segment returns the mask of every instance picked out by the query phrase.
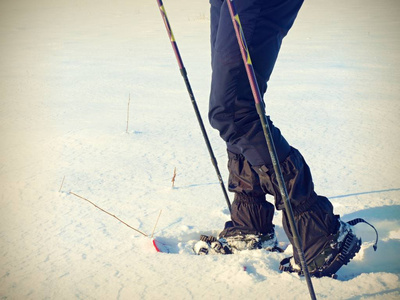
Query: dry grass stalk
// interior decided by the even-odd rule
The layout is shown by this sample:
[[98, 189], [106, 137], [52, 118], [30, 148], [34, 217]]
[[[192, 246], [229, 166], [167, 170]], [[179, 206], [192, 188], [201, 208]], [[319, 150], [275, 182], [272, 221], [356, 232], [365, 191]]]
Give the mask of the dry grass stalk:
[[151, 235], [151, 238], [153, 238], [154, 233], [158, 223], [160, 216], [162, 212], [162, 210], [160, 210], [159, 214], [154, 227]]
[[101, 208], [89, 200], [72, 192], [69, 193], [79, 198], [88, 202], [100, 210], [104, 212], [113, 217], [128, 227], [141, 234], [147, 237], [148, 237], [148, 235], [144, 233], [139, 230], [134, 228], [114, 215]]
[[60, 193], [63, 186], [65, 178], [65, 176], [64, 176], [60, 187], [59, 191]]
[[176, 168], [175, 166], [173, 176], [171, 182], [172, 182], [172, 186], [174, 189], [174, 185], [176, 177]]

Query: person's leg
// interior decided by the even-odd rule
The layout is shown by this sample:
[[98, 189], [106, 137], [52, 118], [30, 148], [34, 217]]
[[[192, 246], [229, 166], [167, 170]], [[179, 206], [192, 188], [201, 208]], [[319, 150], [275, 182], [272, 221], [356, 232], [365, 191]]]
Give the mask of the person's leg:
[[[209, 117], [211, 125], [219, 131], [222, 138], [227, 142], [228, 150], [237, 154], [243, 154], [252, 165], [270, 164], [271, 160], [267, 148], [266, 142], [255, 106], [253, 97], [245, 69], [227, 5], [225, 1], [212, 0], [211, 17], [212, 74]], [[258, 0], [237, 0], [235, 2], [253, 63], [260, 91], [264, 94], [267, 88], [267, 84], [276, 61], [280, 48], [282, 40], [290, 28], [302, 3], [302, 0], [295, 1], [279, 0], [266, 1]], [[269, 121], [273, 139], [280, 161], [284, 160], [290, 151], [290, 147], [277, 128]]]
[[[290, 154], [280, 165], [292, 207], [297, 227], [302, 240], [306, 263], [311, 264], [313, 260], [332, 240], [335, 233], [337, 233], [339, 226], [338, 216], [334, 215], [332, 205], [327, 198], [317, 195], [314, 190], [313, 182], [310, 170], [303, 157], [297, 149], [292, 148]], [[279, 189], [275, 172], [272, 165], [266, 166], [266, 165], [261, 166], [253, 167], [259, 176], [262, 188], [265, 192], [274, 196], [276, 209], [283, 210], [283, 217], [282, 219], [284, 230], [294, 248], [293, 235], [289, 225], [282, 197]], [[299, 264], [299, 258], [296, 249], [294, 249], [294, 255], [296, 263]]]
[[[274, 212], [274, 207], [271, 203], [266, 202], [265, 193], [260, 184], [260, 180], [257, 174], [243, 155], [230, 152], [228, 152], [228, 167], [229, 173], [228, 190], [235, 193], [234, 200], [232, 204], [232, 210], [231, 217], [232, 223], [228, 231], [233, 235], [233, 231], [242, 232], [252, 232], [254, 234], [268, 234], [274, 232], [274, 227], [272, 223]], [[224, 232], [225, 236], [228, 232]]]
[[[226, 1], [216, 0], [211, 0], [211, 34], [212, 66], [213, 72], [210, 99], [210, 111], [209, 115], [211, 124], [220, 131], [221, 137], [226, 141], [229, 155], [229, 190], [235, 193], [231, 216], [233, 228], [226, 229], [222, 234], [232, 234], [236, 231], [251, 230], [263, 234], [273, 232], [272, 220], [274, 211], [273, 205], [265, 201], [265, 192], [260, 186], [260, 180], [256, 172], [252, 169], [252, 165], [270, 164], [270, 160], [265, 139], [255, 106], [251, 90], [243, 63]], [[302, 0], [297, 1], [275, 0], [270, 1], [254, 0], [235, 0], [236, 6], [241, 19], [245, 37], [249, 46], [257, 75], [257, 80], [262, 92], [266, 91], [268, 81], [278, 55], [282, 39], [288, 32], [301, 5]], [[290, 152], [290, 147], [276, 126], [269, 120], [270, 126], [277, 151], [282, 162]]]
[[[232, 209], [233, 226], [252, 227], [256, 230], [273, 227], [269, 219], [271, 210], [265, 205], [263, 193], [274, 195], [276, 208], [283, 210], [283, 226], [289, 239], [293, 245], [293, 236], [290, 229], [267, 147], [243, 63], [226, 2], [219, 0], [211, 0], [212, 6], [211, 23], [212, 67], [213, 71], [211, 88], [209, 117], [211, 125], [219, 131], [222, 138], [226, 141], [228, 149], [231, 153], [230, 162], [230, 190], [235, 192], [235, 200]], [[333, 212], [333, 207], [327, 198], [319, 196], [315, 193], [310, 170], [301, 154], [287, 143], [276, 126], [268, 119], [286, 185], [295, 215], [295, 221], [301, 234], [307, 265], [319, 268], [318, 261], [324, 265], [326, 256], [332, 255], [332, 245], [336, 243], [340, 252], [341, 243], [336, 242], [338, 229], [343, 227]], [[294, 1], [282, 0], [265, 1], [259, 0], [236, 0], [235, 2], [241, 21], [261, 92], [264, 94], [267, 88], [267, 83], [278, 55], [282, 40], [292, 25], [303, 0]], [[264, 213], [258, 213], [256, 207], [266, 208]], [[295, 262], [299, 263], [296, 249], [294, 250]], [[261, 223], [254, 222], [258, 218], [266, 218]], [[248, 167], [252, 168], [255, 172], [249, 171]], [[260, 184], [256, 183], [258, 175]], [[353, 244], [355, 250], [358, 246]]]
[[[293, 207], [294, 219], [302, 242], [304, 255], [310, 274], [318, 277], [323, 276], [332, 276], [343, 265], [348, 263], [360, 249], [361, 241], [352, 231], [351, 226], [339, 220], [339, 216], [334, 214], [332, 204], [326, 197], [320, 196], [315, 193], [310, 170], [300, 152], [293, 148], [290, 155], [280, 164], [292, 207]], [[293, 246], [293, 250], [294, 262], [291, 261], [289, 269], [293, 271], [300, 272], [300, 261], [297, 250], [294, 244], [293, 234], [289, 224], [288, 216], [284, 208], [284, 204], [279, 190], [275, 172], [272, 165], [252, 166], [259, 176], [262, 188], [265, 192], [274, 196], [276, 208], [283, 211], [283, 216], [282, 221], [285, 232]]]
[[[274, 233], [272, 221], [274, 210], [273, 205], [265, 201], [265, 192], [261, 189], [259, 178], [245, 155], [258, 158], [260, 154], [252, 155], [248, 154], [257, 152], [251, 144], [245, 141], [248, 135], [253, 136], [255, 132], [261, 128], [258, 119], [240, 52], [232, 23], [226, 2], [218, 0], [211, 0], [211, 41], [213, 74], [210, 101], [210, 120], [214, 127], [219, 129], [222, 137], [226, 140], [228, 149], [229, 191], [235, 193], [229, 226], [219, 235], [223, 237], [234, 236], [240, 233], [248, 233], [258, 235]], [[261, 12], [261, 6], [259, 1], [252, 0], [240, 1], [236, 2], [245, 30], [246, 37], [251, 36]], [[276, 58], [279, 48], [277, 39], [274, 38], [273, 50], [266, 51], [272, 66]], [[281, 136], [279, 130], [275, 128], [276, 143], [284, 148], [290, 149], [286, 142]], [[263, 136], [259, 135], [255, 144], [265, 143]], [[260, 83], [266, 81], [267, 74], [261, 75], [260, 71]], [[241, 141], [238, 145], [232, 141], [237, 138]], [[246, 151], [241, 145], [248, 144]], [[242, 133], [248, 132], [244, 135], [239, 132], [239, 128]], [[284, 153], [284, 157], [288, 154]]]

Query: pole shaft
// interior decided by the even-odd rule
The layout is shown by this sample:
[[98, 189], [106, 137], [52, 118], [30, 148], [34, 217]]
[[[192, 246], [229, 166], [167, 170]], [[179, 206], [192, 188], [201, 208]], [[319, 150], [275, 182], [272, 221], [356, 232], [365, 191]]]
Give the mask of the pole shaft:
[[316, 299], [310, 275], [306, 264], [302, 244], [294, 218], [292, 207], [290, 202], [282, 173], [277, 156], [276, 150], [272, 138], [272, 136], [265, 112], [260, 91], [257, 83], [255, 74], [241, 24], [239, 17], [234, 5], [234, 0], [227, 0], [228, 5], [232, 20], [239, 46], [245, 66], [251, 88], [256, 106], [258, 115], [259, 115], [265, 137], [278, 183], [280, 192], [283, 200], [285, 209], [293, 235], [294, 243], [299, 255], [302, 269], [306, 279], [311, 299]]
[[163, 19], [173, 50], [175, 54], [176, 58], [181, 74], [183, 78], [195, 112], [203, 136], [213, 165], [215, 169], [217, 176], [225, 198], [229, 210], [231, 213], [231, 204], [220, 172], [218, 166], [217, 161], [214, 154], [199, 110], [190, 83], [188, 76], [175, 39], [162, 0], [157, 0], [161, 15]]

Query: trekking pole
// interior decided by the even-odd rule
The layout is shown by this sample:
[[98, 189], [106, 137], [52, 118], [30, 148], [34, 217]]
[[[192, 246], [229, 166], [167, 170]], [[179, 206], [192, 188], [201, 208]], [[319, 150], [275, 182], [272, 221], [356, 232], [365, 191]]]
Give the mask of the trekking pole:
[[181, 74], [182, 75], [188, 92], [199, 124], [213, 165], [217, 174], [219, 182], [221, 186], [229, 210], [231, 213], [231, 204], [223, 182], [222, 177], [219, 170], [217, 162], [215, 157], [207, 134], [195, 99], [183, 62], [168, 19], [162, 0], [157, 0], [160, 11], [162, 17], [176, 57], [179, 67]]
[[288, 217], [291, 230], [293, 234], [293, 238], [295, 246], [297, 249], [301, 264], [302, 269], [307, 283], [311, 299], [316, 299], [310, 275], [306, 264], [302, 244], [294, 218], [293, 212], [284, 180], [277, 156], [276, 150], [272, 139], [272, 135], [270, 129], [266, 116], [264, 107], [262, 103], [262, 99], [255, 75], [250, 56], [238, 14], [234, 5], [234, 0], [227, 0], [228, 5], [239, 46], [242, 56], [249, 81], [252, 91], [257, 111], [261, 121], [269, 152], [277, 179], [281, 195], [284, 201], [284, 206]]

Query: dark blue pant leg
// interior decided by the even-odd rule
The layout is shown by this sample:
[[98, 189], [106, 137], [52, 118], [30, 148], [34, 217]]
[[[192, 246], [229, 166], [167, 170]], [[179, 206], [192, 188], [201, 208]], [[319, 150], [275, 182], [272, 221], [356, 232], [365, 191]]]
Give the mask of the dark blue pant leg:
[[[275, 205], [279, 210], [284, 208], [273, 169], [252, 95], [229, 13], [225, 0], [211, 0], [211, 10], [212, 80], [209, 117], [211, 125], [219, 131], [222, 138], [226, 141], [229, 152], [229, 190], [235, 192], [235, 200], [232, 206], [232, 222], [234, 227], [250, 229], [264, 233], [272, 228], [273, 207], [265, 204], [265, 192], [275, 197]], [[310, 171], [300, 152], [290, 147], [277, 128], [269, 120], [274, 141], [294, 212], [297, 226], [302, 239], [307, 264], [312, 263], [313, 259], [330, 243], [331, 237], [338, 229], [338, 217], [333, 214], [333, 208], [328, 199], [315, 193]], [[282, 40], [291, 27], [303, 0], [234, 0], [239, 14], [260, 89], [263, 95], [267, 88], [267, 83], [278, 55]], [[283, 217], [283, 227], [289, 239], [293, 245], [293, 236], [284, 210]], [[294, 251], [295, 261], [299, 263], [298, 252]]]
[[[226, 1], [216, 0], [211, 0], [211, 32], [212, 66], [213, 71], [210, 101], [210, 111], [209, 116], [212, 126], [219, 130], [222, 138], [226, 141], [229, 155], [229, 190], [236, 193], [232, 208], [232, 222], [236, 228], [254, 230], [261, 233], [269, 233], [273, 227], [272, 222], [274, 206], [265, 201], [265, 192], [261, 186], [260, 179], [257, 173], [252, 169], [253, 165], [269, 165], [271, 161], [259, 118], [255, 108], [254, 101], [229, 12]], [[293, 22], [302, 1], [287, 1], [290, 5], [281, 5], [286, 1], [278, 0], [267, 1], [257, 0], [236, 0], [235, 2], [250, 51], [260, 90], [264, 94], [267, 88], [267, 83], [277, 58], [282, 40], [287, 33]], [[269, 121], [280, 162], [284, 160], [290, 152], [290, 147], [277, 128]]]
[[[269, 165], [271, 161], [258, 115], [256, 111], [254, 101], [243, 63], [227, 5], [225, 1], [211, 0], [211, 29], [212, 67], [213, 71], [210, 98], [210, 107], [209, 116], [211, 125], [219, 131], [222, 138], [226, 141], [229, 151], [239, 154], [243, 154], [252, 165]], [[264, 94], [267, 88], [267, 84], [279, 52], [282, 40], [292, 25], [303, 0], [288, 1], [276, 0], [271, 1], [253, 0], [236, 0], [235, 4], [239, 14], [255, 71], [260, 90]], [[277, 128], [269, 121], [275, 145], [280, 161], [284, 160], [289, 153], [290, 147]]]

